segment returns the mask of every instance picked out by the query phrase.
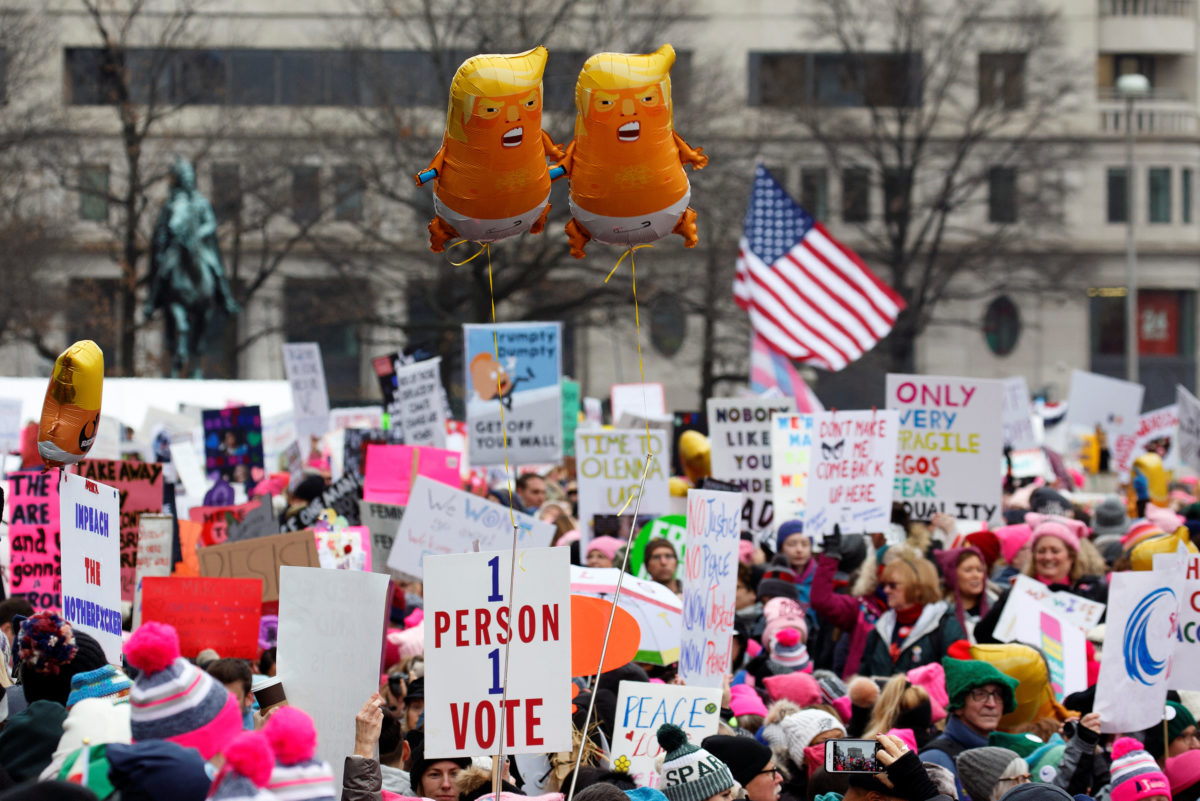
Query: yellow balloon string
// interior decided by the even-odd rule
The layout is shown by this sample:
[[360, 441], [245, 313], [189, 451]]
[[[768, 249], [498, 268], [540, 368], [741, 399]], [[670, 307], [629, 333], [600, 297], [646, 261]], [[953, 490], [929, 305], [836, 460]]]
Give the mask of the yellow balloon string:
[[[605, 279], [604, 284], [611, 278], [624, 260], [628, 257], [631, 269], [632, 292], [635, 311], [635, 321], [636, 345], [638, 357], [639, 373], [643, 397], [643, 407], [648, 465], [651, 455], [651, 441], [649, 425], [648, 404], [646, 392], [643, 357], [640, 340], [640, 314], [636, 288], [636, 266], [634, 254], [636, 250], [644, 248], [652, 248], [653, 244], [632, 245], [623, 253]], [[632, 494], [617, 514], [622, 515], [633, 500]]]
[[[457, 267], [464, 265], [475, 259], [486, 251], [490, 261], [490, 243], [475, 242], [481, 246], [479, 250], [464, 260], [456, 262], [451, 260], [450, 264]], [[455, 248], [469, 243], [472, 240], [461, 239], [446, 248], [447, 252]], [[494, 321], [494, 308], [493, 310], [493, 323]]]

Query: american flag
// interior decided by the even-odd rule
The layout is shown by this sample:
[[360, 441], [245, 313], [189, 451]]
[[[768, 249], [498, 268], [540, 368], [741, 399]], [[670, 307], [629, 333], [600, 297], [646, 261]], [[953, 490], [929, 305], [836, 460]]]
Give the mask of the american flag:
[[762, 337], [754, 334], [752, 338], [750, 382], [752, 392], [759, 395], [772, 393], [785, 397], [796, 398], [796, 412], [800, 414], [808, 414], [824, 410], [823, 405], [799, 374], [791, 360], [770, 347]]
[[758, 165], [741, 240], [733, 289], [736, 303], [749, 312], [754, 332], [785, 357], [835, 372], [857, 359], [888, 334], [905, 304], [898, 294], [876, 277], [856, 254], [837, 241], [797, 203], [762, 165]]

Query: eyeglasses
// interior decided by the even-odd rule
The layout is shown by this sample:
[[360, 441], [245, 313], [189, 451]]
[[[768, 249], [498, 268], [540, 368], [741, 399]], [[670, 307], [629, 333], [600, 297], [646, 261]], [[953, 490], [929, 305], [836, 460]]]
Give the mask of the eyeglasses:
[[970, 699], [978, 703], [984, 703], [993, 698], [996, 702], [1003, 703], [1004, 698], [1001, 690], [997, 689], [989, 689], [985, 687], [978, 687], [971, 690], [969, 694]]
[[881, 585], [886, 589], [896, 589], [902, 587], [904, 583], [898, 582], [891, 581], [893, 582], [885, 582]]
[[775, 777], [781, 777], [782, 775], [781, 771], [777, 767], [773, 767], [765, 770], [760, 771], [755, 775], [767, 775], [769, 774]]
[[1027, 773], [1011, 777], [1005, 778], [998, 781], [1009, 782], [1015, 784], [1022, 784], [1031, 782], [1031, 774]]

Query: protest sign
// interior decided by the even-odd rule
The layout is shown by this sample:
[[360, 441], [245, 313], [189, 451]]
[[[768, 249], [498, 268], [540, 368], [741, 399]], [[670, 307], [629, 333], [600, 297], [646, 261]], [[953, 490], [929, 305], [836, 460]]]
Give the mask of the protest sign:
[[21, 442], [21, 418], [23, 402], [21, 398], [6, 398], [0, 398], [0, 460], [10, 452], [19, 451]]
[[292, 531], [313, 526], [327, 509], [333, 509], [336, 514], [345, 518], [349, 525], [361, 525], [358, 498], [361, 488], [361, 479], [358, 474], [347, 471], [336, 481], [324, 490], [321, 495], [298, 513], [289, 517], [284, 526], [285, 530]]
[[247, 484], [247, 490], [253, 487], [253, 468], [264, 468], [263, 434], [261, 417], [258, 406], [240, 407], [203, 411], [205, 454], [205, 470], [207, 474], [218, 473], [225, 481]]
[[282, 566], [296, 566], [319, 567], [319, 563], [314, 534], [310, 529], [201, 548], [197, 552], [200, 575], [206, 577], [237, 578], [258, 578], [262, 580], [262, 602], [273, 601], [279, 598], [279, 575]]
[[460, 473], [461, 457], [460, 453], [432, 447], [416, 447], [405, 445], [380, 445], [372, 444], [367, 446], [367, 455], [363, 488], [365, 501], [403, 506], [407, 504], [413, 483], [420, 474], [442, 483], [457, 488], [462, 484]]
[[578, 381], [564, 378], [562, 382], [563, 432], [563, 457], [575, 456], [575, 431], [578, 426], [580, 409], [580, 385]]
[[205, 546], [225, 543], [229, 538], [229, 526], [244, 519], [254, 508], [261, 506], [258, 500], [234, 506], [194, 506], [189, 509], [188, 519], [201, 524], [203, 528], [199, 544]]
[[[669, 452], [666, 431], [651, 430], [648, 438], [645, 430], [612, 430], [579, 429], [576, 434], [576, 469], [578, 488], [579, 522], [585, 545], [592, 535], [593, 518], [597, 515], [632, 515], [636, 505], [640, 516], [658, 516], [669, 512], [669, 480], [667, 458]], [[639, 506], [637, 496], [646, 464], [647, 451], [653, 454]]]
[[60, 505], [62, 576], [62, 608], [64, 617], [75, 627], [93, 636], [101, 645], [109, 664], [120, 665], [122, 648], [121, 589], [120, 497], [116, 488], [60, 470], [58, 492]]
[[[502, 728], [505, 753], [550, 753], [571, 749], [570, 651], [571, 623], [569, 554], [565, 548], [523, 548], [519, 550], [431, 556], [425, 563], [425, 747], [429, 753], [447, 757], [482, 755], [496, 751]], [[514, 557], [518, 568], [510, 585]], [[499, 708], [503, 694], [506, 707]]]
[[1177, 642], [1175, 648], [1171, 674], [1168, 680], [1168, 690], [1200, 690], [1200, 556], [1192, 553], [1154, 554], [1153, 561], [1154, 571], [1169, 571], [1183, 569], [1184, 580], [1176, 585], [1180, 595], [1180, 607]]
[[[1080, 370], [1073, 370], [1071, 376], [1065, 423], [1068, 438], [1094, 434], [1098, 428], [1105, 434], [1110, 455], [1122, 436], [1131, 436], [1135, 434], [1142, 407], [1144, 387], [1140, 384]], [[1115, 459], [1111, 466], [1116, 469]]]
[[372, 358], [372, 366], [376, 375], [382, 396], [382, 408], [387, 411], [393, 403], [396, 386], [394, 374], [398, 353], [394, 352], [389, 354]]
[[389, 429], [363, 429], [349, 428], [344, 430], [343, 463], [343, 474], [354, 473], [361, 478], [364, 476], [367, 448], [371, 445], [403, 444], [403, 433], [399, 428]]
[[1015, 450], [1025, 450], [1039, 447], [1039, 442], [1033, 426], [1033, 414], [1028, 386], [1025, 378], [1020, 376], [1003, 379], [1003, 396], [1002, 413], [1003, 441], [1004, 445]]
[[1157, 453], [1161, 458], [1165, 469], [1173, 469], [1176, 461], [1176, 448], [1173, 447], [1179, 422], [1178, 404], [1172, 404], [1140, 415], [1133, 433], [1122, 434], [1112, 446], [1111, 456], [1114, 470], [1121, 475], [1128, 475], [1137, 459], [1143, 454], [1149, 452]]
[[116, 488], [120, 494], [121, 592], [123, 601], [134, 601], [135, 567], [137, 558], [138, 518], [142, 513], [157, 514], [162, 513], [163, 495], [163, 464], [151, 462], [86, 459], [74, 467], [77, 473], [87, 479], [103, 482]]
[[629, 681], [621, 681], [619, 685], [612, 746], [612, 761], [623, 769], [639, 787], [658, 787], [662, 780], [655, 767], [655, 760], [662, 752], [656, 737], [657, 730], [664, 723], [674, 724], [683, 730], [692, 744], [699, 746], [704, 738], [717, 733], [722, 690], [717, 688], [682, 686]]
[[1012, 471], [1012, 476], [1016, 478], [1053, 477], [1053, 472], [1042, 448], [1018, 450], [1011, 451], [1009, 455]]
[[1144, 572], [1116, 572], [1111, 575], [1104, 642], [1093, 711], [1100, 715], [1102, 733], [1112, 733], [1138, 731], [1161, 724], [1178, 632], [1178, 622], [1182, 598], [1175, 588], [1184, 582], [1184, 568], [1178, 564], [1171, 568]]
[[660, 430], [666, 432], [669, 437], [673, 430], [674, 417], [669, 414], [654, 414], [644, 415], [640, 413], [627, 410], [622, 412], [621, 416], [614, 420], [613, 428], [630, 430], [635, 429], [643, 429]]
[[273, 415], [262, 419], [262, 444], [265, 469], [269, 472], [279, 472], [286, 463], [284, 454], [293, 444], [301, 448], [301, 458], [308, 455], [312, 450], [311, 442], [298, 443], [295, 421], [290, 413]]
[[[1019, 596], [1025, 598], [1055, 614], [1086, 633], [1099, 624], [1105, 609], [1105, 605], [1065, 591], [1052, 592], [1043, 583], [1019, 573], [1014, 579], [1009, 595], [1010, 600]], [[1000, 642], [1009, 642], [1017, 638], [1020, 625], [1020, 613], [1024, 606], [1006, 603], [994, 629], [994, 637]]]
[[8, 477], [8, 506], [10, 559], [8, 592], [10, 597], [24, 597], [37, 611], [61, 608], [60, 535], [57, 469], [46, 472], [30, 470], [9, 472]]
[[812, 443], [808, 480], [808, 490], [804, 530], [807, 535], [818, 540], [838, 526], [843, 533], [864, 533], [884, 531], [890, 522], [896, 455], [898, 414], [894, 409], [864, 411], [828, 411], [814, 415], [815, 436]]
[[323, 436], [328, 429], [330, 418], [328, 393], [319, 343], [312, 342], [282, 344], [285, 374], [291, 389], [297, 439], [306, 451], [311, 445], [311, 439]]
[[735, 615], [735, 600], [742, 500], [741, 493], [689, 490], [687, 497], [687, 531], [683, 593], [683, 630], [678, 674], [685, 684], [694, 687], [721, 688], [727, 674], [731, 669], [731, 646]]
[[404, 441], [407, 445], [444, 448], [446, 437], [444, 410], [441, 397], [441, 358], [437, 357], [405, 366], [398, 366], [395, 370], [396, 391], [390, 413], [390, 424], [402, 429]]
[[508, 323], [496, 325], [464, 325], [465, 359], [467, 396], [468, 450], [473, 466], [515, 464], [555, 463], [562, 458], [561, 323]]
[[133, 619], [132, 629], [136, 630], [143, 620], [143, 582], [148, 577], [170, 577], [172, 566], [172, 542], [174, 533], [175, 519], [172, 515], [143, 514], [139, 516], [137, 543], [137, 554], [135, 568], [135, 592], [132, 615]]
[[388, 574], [387, 562], [390, 554], [405, 511], [405, 507], [376, 503], [366, 502], [360, 505], [362, 522], [370, 531], [371, 563], [371, 571]]
[[814, 415], [798, 415], [776, 414], [772, 416], [771, 442], [772, 498], [774, 515], [780, 522], [805, 519], [805, 505], [807, 500], [809, 471], [814, 431]]
[[186, 495], [198, 502], [204, 495], [208, 485], [205, 472], [195, 447], [189, 439], [182, 441], [173, 441], [168, 445], [172, 464], [178, 478], [183, 484]]
[[1060, 702], [1067, 694], [1087, 690], [1086, 640], [1084, 630], [1053, 607], [1026, 593], [1014, 591], [1006, 603], [1004, 614], [1012, 605], [1013, 621], [1010, 640], [1025, 643], [1042, 651], [1048, 664], [1052, 689]]
[[203, 524], [188, 520], [177, 520], [180, 551], [179, 557], [172, 575], [195, 577], [200, 575], [200, 567], [198, 555], [203, 529]]
[[1176, 392], [1178, 420], [1176, 447], [1179, 461], [1193, 470], [1200, 471], [1200, 400], [1181, 385], [1176, 385]]
[[686, 535], [686, 515], [665, 515], [646, 523], [639, 531], [629, 553], [629, 570], [640, 578], [649, 580], [651, 578], [644, 562], [645, 547], [651, 539], [660, 538], [668, 540], [673, 546], [678, 556], [676, 578], [683, 578]]
[[1002, 382], [952, 377], [888, 374], [886, 381], [887, 408], [900, 411], [893, 499], [903, 505], [913, 519], [928, 520], [935, 514], [944, 513], [959, 518], [990, 521], [999, 519], [1002, 485], [996, 478], [996, 466], [1002, 463], [1003, 444], [1001, 427], [996, 424], [1002, 419], [1003, 387]]
[[374, 406], [346, 407], [330, 409], [328, 430], [333, 431], [350, 428], [383, 429], [383, 410], [381, 406]]
[[280, 579], [277, 674], [280, 678], [289, 703], [308, 712], [319, 734], [316, 756], [334, 766], [334, 787], [342, 788], [342, 771], [345, 761], [345, 743], [355, 742], [355, 715], [346, 715], [347, 710], [358, 709], [378, 688], [389, 584], [387, 576], [361, 572], [283, 567]]
[[662, 383], [630, 383], [628, 384], [613, 384], [610, 388], [610, 418], [614, 425], [618, 424], [623, 414], [627, 412], [636, 414], [642, 417], [653, 416], [661, 416], [667, 413], [664, 389]]
[[337, 529], [319, 528], [315, 531], [316, 545], [320, 567], [331, 569], [371, 571], [372, 567], [371, 561], [372, 555], [370, 530], [365, 526], [345, 526]]
[[602, 403], [598, 398], [588, 397], [583, 397], [583, 405], [585, 422], [588, 427], [597, 427], [601, 426], [603, 416]]
[[193, 658], [206, 648], [218, 649], [223, 657], [255, 660], [259, 654], [258, 640], [261, 612], [262, 582], [254, 578], [211, 578], [147, 577], [142, 582], [142, 620], [171, 624], [179, 635], [181, 656]]
[[[488, 551], [512, 546], [513, 526], [508, 508], [433, 480], [425, 476], [418, 476], [386, 564], [390, 569], [415, 578], [423, 578], [423, 560], [428, 555], [464, 553], [475, 549]], [[553, 525], [522, 513], [514, 513], [518, 529], [518, 545], [522, 547], [548, 547], [555, 531]]]
[[279, 526], [273, 508], [271, 495], [262, 495], [238, 507], [239, 515], [226, 515], [226, 541], [233, 542], [264, 536], [269, 536], [279, 533]]
[[734, 483], [743, 494], [742, 527], [755, 532], [770, 530], [775, 520], [773, 502], [771, 425], [774, 414], [792, 414], [795, 410], [794, 398], [708, 398], [707, 403], [708, 427], [712, 450], [711, 462], [713, 478]]

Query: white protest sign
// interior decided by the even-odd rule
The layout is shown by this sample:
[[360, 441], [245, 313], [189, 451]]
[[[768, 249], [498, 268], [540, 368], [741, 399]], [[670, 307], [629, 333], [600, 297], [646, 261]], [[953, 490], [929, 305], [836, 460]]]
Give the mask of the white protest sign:
[[683, 630], [678, 674], [687, 686], [721, 688], [731, 665], [731, 646], [735, 615], [735, 597], [740, 536], [741, 493], [689, 489], [687, 496], [687, 511], [685, 555], [685, 576], [683, 584]]
[[1052, 592], [1041, 582], [1019, 573], [1013, 582], [1009, 597], [994, 629], [994, 636], [998, 641], [1009, 642], [1017, 638], [1020, 622], [1021, 605], [1011, 603], [1012, 599], [1021, 596], [1052, 612], [1086, 633], [1097, 626], [1105, 610], [1105, 605], [1068, 592], [1060, 591]]
[[0, 398], [0, 456], [15, 451], [19, 451], [21, 443], [21, 418], [23, 402], [21, 398]]
[[[576, 429], [576, 470], [578, 486], [579, 522], [585, 545], [591, 538], [594, 515], [633, 514], [636, 505], [641, 517], [656, 517], [670, 512], [669, 480], [670, 462], [669, 435], [666, 431], [650, 429], [648, 440], [646, 430], [596, 429]], [[636, 498], [644, 471], [646, 480], [639, 506]], [[646, 460], [648, 450], [654, 457], [647, 473]]]
[[[400, 573], [417, 578], [423, 578], [423, 560], [427, 555], [457, 554], [475, 550], [495, 550], [512, 544], [513, 529], [509, 508], [464, 491], [459, 490], [422, 475], [417, 475], [386, 566]], [[553, 525], [522, 513], [515, 513], [519, 547], [548, 547], [556, 530]]]
[[667, 414], [664, 389], [661, 383], [632, 383], [628, 384], [615, 384], [610, 387], [610, 418], [616, 427], [621, 427], [620, 421], [625, 413], [632, 413], [642, 417], [660, 417]]
[[1142, 454], [1152, 450], [1160, 455], [1165, 469], [1172, 469], [1176, 460], [1176, 450], [1173, 446], [1179, 420], [1177, 403], [1140, 414], [1133, 432], [1120, 435], [1114, 443], [1110, 443], [1113, 468], [1119, 475], [1126, 475], [1132, 470], [1133, 464]]
[[1049, 671], [1051, 687], [1060, 702], [1066, 695], [1087, 689], [1086, 655], [1086, 638], [1083, 630], [1051, 607], [1028, 594], [1015, 592], [1009, 595], [1004, 614], [1012, 607], [1013, 615], [1012, 637], [1010, 641], [1022, 642], [1041, 650], [1046, 658]]
[[319, 343], [311, 342], [282, 344], [285, 373], [291, 389], [297, 437], [306, 451], [310, 445], [310, 437], [322, 437], [327, 431], [330, 420], [329, 400]]
[[1073, 370], [1071, 378], [1065, 422], [1068, 437], [1094, 433], [1097, 426], [1106, 433], [1108, 449], [1115, 449], [1120, 437], [1124, 435], [1131, 436], [1135, 434], [1142, 406], [1144, 387], [1140, 384], [1080, 370]]
[[289, 703], [308, 712], [320, 734], [316, 756], [333, 766], [336, 787], [341, 788], [347, 743], [355, 742], [355, 718], [346, 711], [358, 709], [378, 688], [389, 584], [389, 577], [376, 573], [283, 565], [280, 569], [277, 675], [281, 681]]
[[139, 518], [137, 551], [135, 567], [135, 593], [132, 630], [136, 630], [141, 624], [141, 608], [142, 580], [147, 577], [169, 577], [172, 569], [172, 542], [175, 520], [172, 515], [141, 514]]
[[1020, 376], [1003, 379], [1003, 443], [1014, 450], [1022, 450], [1036, 448], [1039, 444], [1033, 425], [1033, 413], [1028, 386], [1025, 378]]
[[772, 416], [770, 441], [772, 454], [771, 464], [773, 512], [779, 521], [804, 520], [807, 497], [814, 419], [812, 415], [797, 415], [777, 414]]
[[437, 358], [395, 368], [396, 394], [391, 408], [392, 424], [400, 427], [403, 432], [404, 442], [409, 445], [445, 448], [446, 432], [444, 412], [440, 389], [441, 385], [440, 371], [441, 359]]
[[405, 507], [364, 501], [360, 505], [360, 516], [362, 524], [370, 530], [371, 542], [372, 568], [373, 572], [388, 573], [387, 562], [393, 547], [396, 535], [405, 511]]
[[1180, 592], [1179, 628], [1171, 674], [1168, 680], [1168, 690], [1200, 690], [1200, 555], [1171, 553], [1153, 555], [1153, 571], [1184, 569], [1184, 581], [1176, 587]]
[[196, 502], [192, 505], [198, 505], [207, 490], [207, 480], [202, 465], [202, 460], [191, 440], [172, 441], [169, 446], [171, 457], [171, 463], [175, 468], [179, 480], [183, 483], [186, 494]]
[[629, 763], [625, 771], [639, 787], [658, 787], [662, 780], [655, 768], [655, 759], [663, 752], [657, 740], [656, 733], [661, 724], [670, 723], [682, 728], [692, 744], [699, 746], [704, 738], [717, 733], [721, 696], [720, 688], [682, 686], [631, 681], [622, 681], [619, 685], [612, 746], [612, 759], [614, 763], [624, 759]]
[[996, 478], [996, 465], [1001, 464], [1003, 449], [1001, 426], [996, 424], [1002, 419], [1003, 384], [997, 381], [952, 377], [899, 374], [888, 374], [886, 381], [886, 408], [899, 410], [896, 473], [892, 498], [903, 505], [914, 520], [930, 520], [934, 514], [944, 513], [956, 518], [993, 521], [999, 519], [1002, 485]]
[[503, 729], [503, 748], [508, 754], [557, 752], [571, 749], [570, 646], [571, 641], [569, 548], [524, 548], [517, 550], [515, 579], [510, 587], [513, 552], [507, 551], [431, 556], [425, 563], [425, 687], [424, 728], [426, 753], [447, 757], [487, 755], [495, 752]]
[[1195, 471], [1200, 471], [1200, 400], [1182, 385], [1176, 385], [1176, 392], [1178, 419], [1176, 442], [1176, 451], [1180, 462]]
[[818, 540], [838, 526], [843, 533], [863, 533], [883, 531], [890, 523], [898, 425], [898, 412], [889, 410], [821, 412], [815, 415], [815, 434], [810, 461], [805, 533]]
[[772, 527], [774, 519], [772, 495], [772, 451], [771, 436], [772, 416], [776, 414], [792, 414], [795, 410], [794, 398], [710, 398], [706, 401], [711, 453], [712, 478], [735, 484], [743, 495], [742, 527], [759, 533]]
[[371, 406], [335, 408], [330, 411], [328, 430], [332, 432], [341, 429], [352, 428], [379, 429], [383, 428], [383, 409], [381, 405]]
[[59, 478], [61, 578], [63, 615], [72, 625], [94, 637], [101, 645], [109, 664], [120, 665], [122, 649], [120, 546], [120, 501], [118, 489], [62, 470]]
[[1027, 478], [1053, 476], [1049, 462], [1042, 448], [1021, 450], [1014, 450], [1010, 452], [1012, 474], [1014, 478]]

